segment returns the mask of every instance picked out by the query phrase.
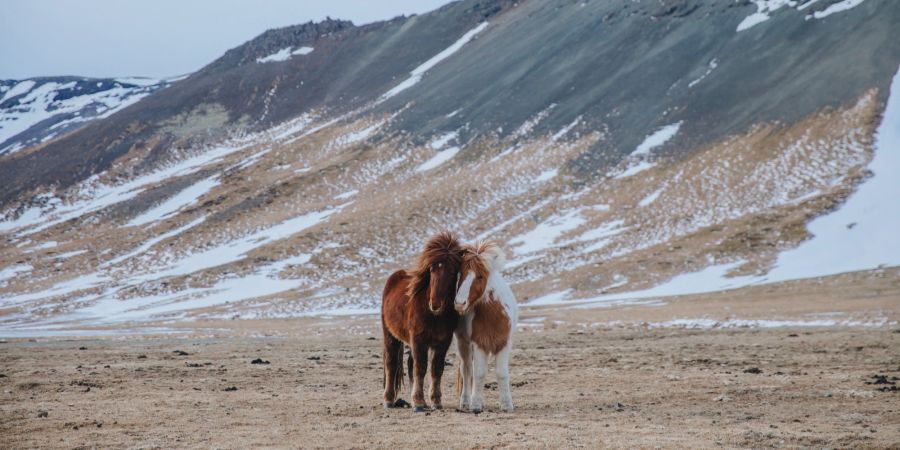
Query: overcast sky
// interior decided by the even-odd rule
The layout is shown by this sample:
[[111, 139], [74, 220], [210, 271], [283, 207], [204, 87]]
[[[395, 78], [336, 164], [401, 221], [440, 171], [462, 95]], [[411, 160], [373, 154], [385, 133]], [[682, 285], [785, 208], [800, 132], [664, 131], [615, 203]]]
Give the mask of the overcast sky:
[[195, 71], [229, 49], [239, 45], [268, 29], [332, 17], [351, 20], [357, 25], [390, 18], [403, 14], [423, 13], [434, 9], [450, 0], [175, 0], [3, 0], [0, 6], [0, 79], [56, 75], [79, 75], [97, 77], [126, 76], [166, 77]]

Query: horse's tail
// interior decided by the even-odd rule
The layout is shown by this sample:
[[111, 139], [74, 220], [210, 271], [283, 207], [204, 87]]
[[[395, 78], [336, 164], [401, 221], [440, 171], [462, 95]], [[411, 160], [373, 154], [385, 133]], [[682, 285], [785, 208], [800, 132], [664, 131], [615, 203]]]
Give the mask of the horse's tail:
[[397, 346], [396, 355], [395, 359], [397, 363], [392, 369], [394, 372], [393, 377], [394, 385], [393, 387], [395, 392], [398, 397], [402, 388], [403, 380], [403, 357], [404, 347], [402, 344]]
[[[412, 386], [413, 384], [413, 368], [412, 351], [407, 355], [407, 372], [409, 385]], [[400, 357], [402, 367], [402, 351]], [[401, 369], [401, 378], [402, 376], [402, 368]]]

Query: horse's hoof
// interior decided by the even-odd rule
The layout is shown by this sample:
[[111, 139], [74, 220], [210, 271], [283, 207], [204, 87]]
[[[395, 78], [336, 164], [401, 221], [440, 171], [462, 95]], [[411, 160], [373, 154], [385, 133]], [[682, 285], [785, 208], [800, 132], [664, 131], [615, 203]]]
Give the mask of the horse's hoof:
[[482, 409], [472, 409], [472, 413], [477, 415], [478, 414], [482, 413]]
[[414, 412], [417, 413], [425, 412], [426, 411], [425, 407], [421, 406], [417, 406], [414, 408]]
[[434, 406], [433, 404], [433, 409], [436, 410], [442, 410], [443, 408], [441, 404], [435, 404]]

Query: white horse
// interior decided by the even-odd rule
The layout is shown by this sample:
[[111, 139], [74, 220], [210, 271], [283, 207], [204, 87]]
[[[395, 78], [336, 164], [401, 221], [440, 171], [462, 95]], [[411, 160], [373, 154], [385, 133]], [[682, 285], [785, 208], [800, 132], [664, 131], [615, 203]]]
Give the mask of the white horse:
[[510, 390], [509, 363], [513, 335], [518, 319], [518, 307], [514, 294], [500, 273], [505, 263], [505, 257], [501, 249], [492, 242], [487, 241], [463, 246], [463, 261], [460, 271], [461, 283], [457, 292], [455, 306], [461, 317], [456, 333], [458, 350], [460, 357], [457, 378], [457, 391], [460, 396], [459, 409], [470, 409], [477, 414], [484, 408], [483, 386], [489, 357], [494, 356], [497, 381], [500, 391], [500, 406], [503, 411], [510, 411], [514, 409]]

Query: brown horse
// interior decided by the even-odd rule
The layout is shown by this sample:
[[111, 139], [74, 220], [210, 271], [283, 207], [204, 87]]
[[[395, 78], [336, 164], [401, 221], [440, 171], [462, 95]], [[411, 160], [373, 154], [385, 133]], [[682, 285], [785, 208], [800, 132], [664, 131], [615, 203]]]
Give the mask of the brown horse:
[[459, 317], [453, 305], [461, 261], [462, 250], [457, 238], [451, 232], [441, 232], [428, 240], [414, 269], [394, 272], [389, 278], [384, 289], [381, 314], [384, 339], [384, 406], [388, 408], [400, 406], [403, 402], [397, 398], [402, 382], [402, 370], [403, 344], [407, 344], [411, 350], [413, 384], [412, 389], [412, 400], [417, 412], [424, 411], [426, 407], [423, 390], [423, 385], [430, 352], [431, 378], [430, 399], [435, 409], [442, 408], [440, 384], [445, 362], [445, 356], [452, 341]]

